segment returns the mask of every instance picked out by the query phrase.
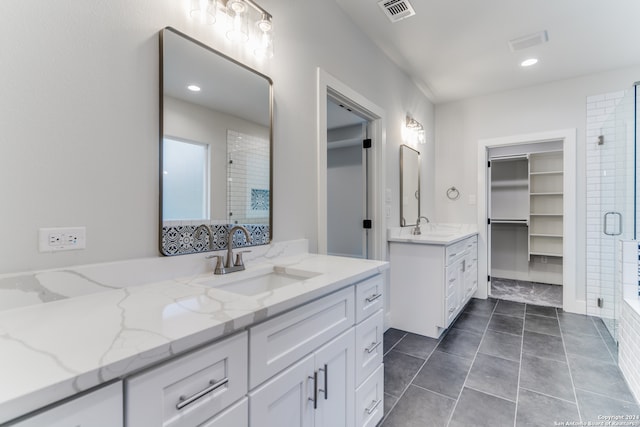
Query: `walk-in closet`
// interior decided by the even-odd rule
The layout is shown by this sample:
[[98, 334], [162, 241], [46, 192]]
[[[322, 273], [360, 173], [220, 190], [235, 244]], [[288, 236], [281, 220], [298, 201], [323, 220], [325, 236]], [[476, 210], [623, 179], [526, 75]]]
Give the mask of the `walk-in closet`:
[[563, 154], [561, 141], [548, 142], [493, 148], [489, 150], [489, 212], [490, 278], [491, 284], [490, 295], [497, 298], [553, 306], [562, 307], [563, 264]]

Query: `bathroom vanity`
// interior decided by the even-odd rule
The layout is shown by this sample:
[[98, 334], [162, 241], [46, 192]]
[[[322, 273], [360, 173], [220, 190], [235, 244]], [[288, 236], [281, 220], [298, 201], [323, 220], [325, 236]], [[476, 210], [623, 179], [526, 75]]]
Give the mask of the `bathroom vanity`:
[[[306, 254], [249, 262], [245, 271], [216, 277], [210, 272], [127, 287], [115, 283], [95, 293], [0, 311], [0, 354], [4, 355], [0, 370], [0, 422], [22, 427], [84, 425], [100, 426], [199, 425], [212, 427], [277, 426], [285, 418], [300, 426], [375, 426], [383, 415], [383, 282], [381, 273], [389, 266], [384, 262]], [[66, 277], [69, 271], [41, 273], [40, 280], [47, 274], [96, 282], [101, 273], [88, 269]], [[184, 261], [164, 258], [148, 262], [159, 265]], [[120, 267], [122, 271], [132, 270], [130, 263]]]
[[478, 286], [477, 261], [477, 233], [474, 226], [463, 224], [428, 224], [421, 226], [421, 235], [412, 234], [415, 227], [401, 227], [389, 229], [388, 238], [390, 249], [391, 279], [391, 296], [390, 300], [391, 322], [393, 327], [422, 335], [437, 338], [450, 326], [476, 291]]

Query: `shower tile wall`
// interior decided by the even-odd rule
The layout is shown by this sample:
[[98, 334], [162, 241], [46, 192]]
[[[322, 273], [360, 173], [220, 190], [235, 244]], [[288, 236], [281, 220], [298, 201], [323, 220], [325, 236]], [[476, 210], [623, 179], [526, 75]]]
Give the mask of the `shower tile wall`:
[[[633, 98], [625, 90], [598, 95], [588, 96], [586, 106], [587, 121], [586, 142], [586, 224], [587, 228], [586, 233], [586, 286], [587, 314], [608, 318], [614, 318], [613, 304], [607, 304], [602, 308], [597, 307], [597, 298], [601, 297], [610, 302], [614, 300], [614, 285], [612, 280], [602, 281], [603, 277], [614, 277], [615, 270], [613, 241], [601, 241], [603, 217], [603, 211], [614, 210], [614, 202], [617, 196], [622, 198], [623, 194], [614, 194], [612, 190], [625, 191], [625, 189], [614, 185], [613, 177], [602, 174], [602, 169], [619, 170], [624, 166], [617, 165], [614, 150], [616, 138], [623, 138], [627, 141], [633, 129], [625, 129], [624, 121], [633, 123]], [[604, 138], [605, 144], [598, 146], [598, 138], [601, 134]], [[629, 197], [629, 204], [634, 201]], [[633, 212], [632, 207], [628, 212]]]

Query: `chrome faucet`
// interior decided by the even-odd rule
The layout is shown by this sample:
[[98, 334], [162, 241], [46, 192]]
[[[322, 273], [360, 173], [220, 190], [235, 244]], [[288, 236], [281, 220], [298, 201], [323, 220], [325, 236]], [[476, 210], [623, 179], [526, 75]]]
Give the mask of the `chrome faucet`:
[[415, 227], [412, 231], [412, 234], [415, 235], [421, 235], [420, 222], [421, 219], [425, 219], [427, 224], [428, 223], [431, 221], [426, 217], [424, 216], [419, 216], [417, 219]]
[[194, 230], [193, 237], [197, 238], [205, 231], [207, 232], [209, 239], [209, 250], [213, 250], [213, 235], [212, 230], [210, 226], [206, 224], [201, 224]]
[[249, 251], [241, 251], [236, 254], [235, 262], [234, 263], [233, 244], [233, 237], [236, 231], [240, 230], [244, 233], [248, 243], [251, 243], [251, 237], [249, 231], [244, 226], [236, 225], [229, 230], [227, 238], [227, 246], [228, 244], [226, 262], [222, 255], [214, 255], [217, 259], [216, 268], [215, 266], [214, 274], [225, 274], [237, 271], [241, 271], [245, 269], [242, 257], [242, 253]]

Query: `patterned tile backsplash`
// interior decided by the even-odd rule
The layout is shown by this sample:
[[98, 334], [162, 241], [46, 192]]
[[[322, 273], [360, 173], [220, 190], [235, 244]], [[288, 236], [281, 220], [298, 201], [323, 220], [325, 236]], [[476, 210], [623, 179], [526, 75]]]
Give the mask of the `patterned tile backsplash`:
[[[179, 255], [211, 251], [210, 247], [209, 238], [213, 239], [212, 246], [214, 250], [227, 250], [227, 236], [230, 228], [238, 224], [211, 224], [212, 236], [205, 232], [198, 233], [198, 237], [194, 235], [196, 229], [199, 225], [165, 225], [162, 229], [162, 253], [165, 255]], [[233, 237], [233, 242], [234, 248], [239, 247], [263, 245], [270, 243], [270, 229], [268, 224], [242, 224], [249, 232], [251, 236], [251, 243], [247, 242], [244, 233], [237, 231]]]

